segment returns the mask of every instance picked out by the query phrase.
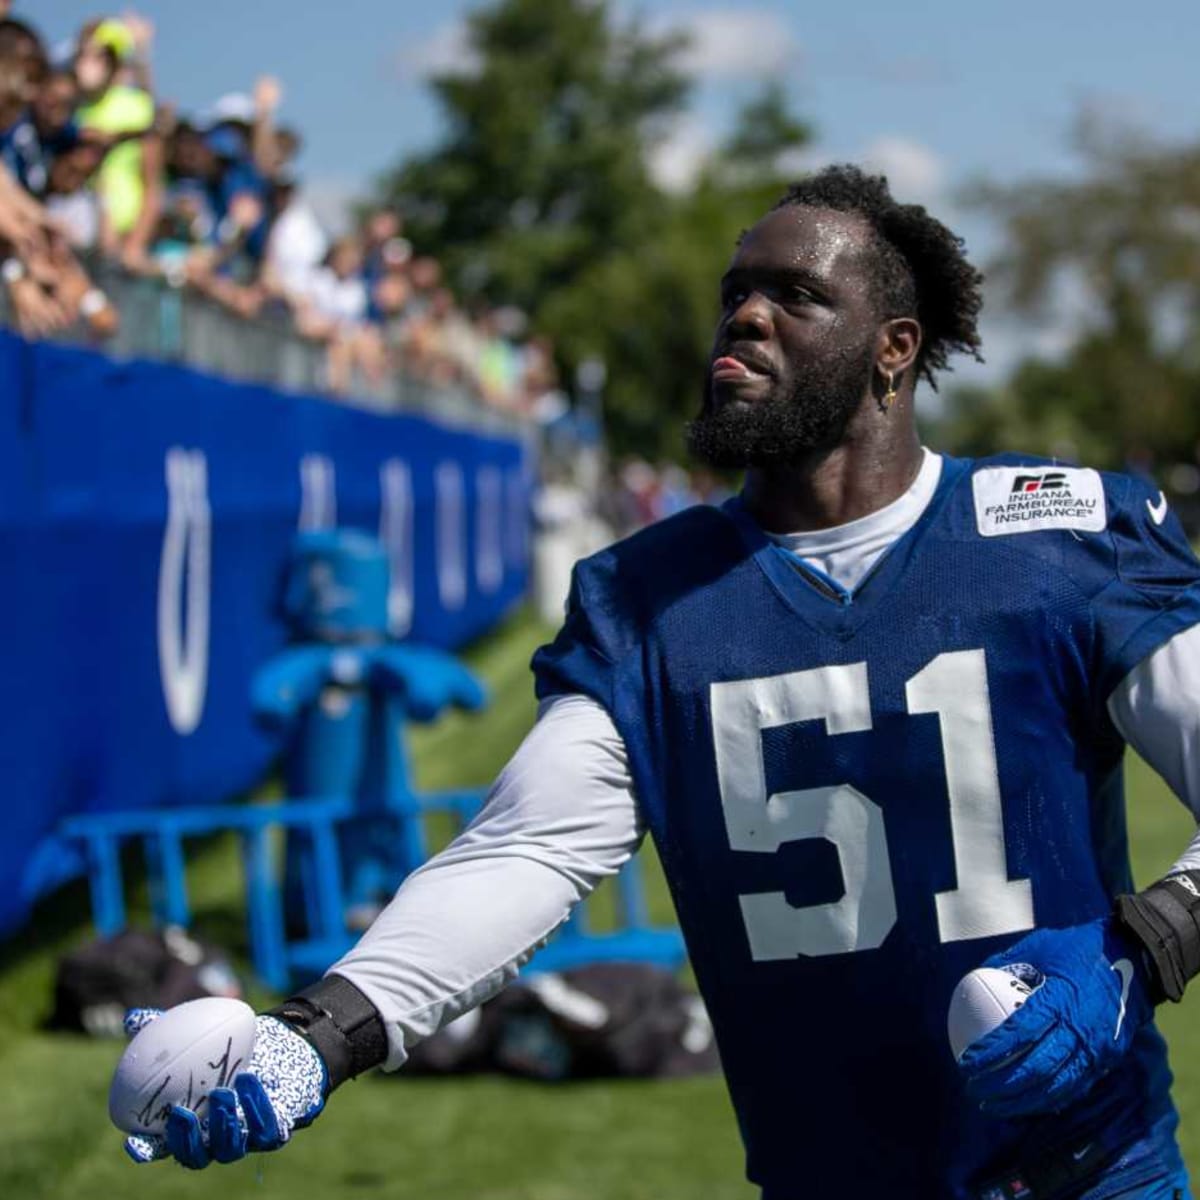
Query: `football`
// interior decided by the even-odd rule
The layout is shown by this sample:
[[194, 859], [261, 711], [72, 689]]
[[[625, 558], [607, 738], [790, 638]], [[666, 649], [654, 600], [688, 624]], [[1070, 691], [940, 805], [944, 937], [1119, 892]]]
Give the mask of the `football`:
[[214, 996], [184, 1003], [170, 1009], [139, 1032], [128, 1045], [114, 1073], [109, 1096], [109, 1114], [113, 1124], [127, 1133], [162, 1134], [170, 1108], [176, 1104], [188, 1107], [204, 1118], [210, 1088], [232, 1085], [233, 1077], [248, 1066], [254, 1046], [256, 1016], [253, 1008], [241, 1001]]
[[955, 988], [950, 1004], [947, 1021], [948, 1036], [955, 1059], [960, 1059], [967, 1048], [999, 1025], [1027, 999], [1043, 983], [1041, 973], [1029, 964], [1019, 963], [1000, 968], [981, 967], [968, 973]]

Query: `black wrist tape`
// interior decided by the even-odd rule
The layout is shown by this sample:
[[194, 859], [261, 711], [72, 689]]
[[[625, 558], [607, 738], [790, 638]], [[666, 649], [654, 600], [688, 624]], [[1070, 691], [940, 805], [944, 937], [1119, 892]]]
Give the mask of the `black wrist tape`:
[[1200, 871], [1187, 871], [1168, 876], [1135, 895], [1121, 895], [1116, 901], [1116, 917], [1119, 924], [1142, 945], [1150, 971], [1155, 1003], [1165, 1000], [1179, 1001], [1189, 980], [1200, 973]]
[[328, 1076], [327, 1092], [331, 1092], [344, 1081], [384, 1062], [388, 1053], [386, 1030], [379, 1013], [358, 988], [342, 977], [332, 973], [296, 994], [268, 1013], [292, 1026], [313, 1045], [325, 1063]]

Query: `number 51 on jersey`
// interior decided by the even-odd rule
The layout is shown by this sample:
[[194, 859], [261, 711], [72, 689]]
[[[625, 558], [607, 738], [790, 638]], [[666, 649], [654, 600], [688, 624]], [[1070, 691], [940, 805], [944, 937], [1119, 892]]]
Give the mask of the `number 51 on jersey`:
[[[897, 909], [882, 809], [859, 789], [847, 784], [767, 794], [761, 731], [788, 724], [822, 719], [829, 737], [872, 729], [866, 662], [710, 685], [711, 713], [720, 794], [729, 841], [734, 850], [772, 854], [789, 841], [824, 837], [836, 847], [845, 886], [844, 896], [833, 902], [795, 908], [782, 892], [740, 894], [739, 899], [753, 959], [763, 961], [871, 950], [880, 946], [897, 921]], [[939, 716], [957, 887], [934, 895], [940, 941], [951, 942], [1024, 931], [1035, 926], [1031, 881], [1008, 878], [1001, 800], [984, 650], [941, 653], [905, 683], [908, 713]]]

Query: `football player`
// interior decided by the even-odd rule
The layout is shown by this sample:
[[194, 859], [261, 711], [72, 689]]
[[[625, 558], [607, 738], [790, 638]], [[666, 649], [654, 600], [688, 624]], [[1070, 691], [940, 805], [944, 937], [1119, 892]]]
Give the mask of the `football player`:
[[[691, 450], [707, 464], [746, 469], [743, 492], [721, 508], [692, 508], [578, 564], [563, 630], [533, 659], [541, 715], [468, 831], [407, 881], [364, 939], [320, 982], [262, 1018], [261, 1051], [233, 1089], [212, 1093], [208, 1125], [177, 1108], [163, 1140], [131, 1138], [134, 1158], [174, 1156], [191, 1167], [281, 1145], [343, 1080], [373, 1065], [401, 1066], [409, 1045], [495, 993], [601, 879], [619, 870], [649, 829], [659, 850], [700, 987], [711, 1013], [747, 1153], [748, 1173], [767, 1200], [1183, 1197], [1187, 1192], [1164, 1044], [1152, 1023], [1155, 1004], [1177, 999], [1200, 966], [1200, 838], [1146, 891], [1132, 890], [1121, 785], [1123, 748], [1134, 745], [1194, 811], [1200, 811], [1200, 568], [1164, 495], [1136, 479], [1017, 455], [959, 460], [921, 446], [914, 418], [914, 389], [934, 384], [954, 353], [979, 354], [980, 279], [955, 235], [920, 207], [895, 203], [884, 180], [842, 165], [803, 180], [741, 238], [720, 287], [721, 313]], [[1009, 963], [1029, 963], [1045, 981], [1010, 1017], [954, 1059], [945, 1034], [948, 999], [966, 971]]]

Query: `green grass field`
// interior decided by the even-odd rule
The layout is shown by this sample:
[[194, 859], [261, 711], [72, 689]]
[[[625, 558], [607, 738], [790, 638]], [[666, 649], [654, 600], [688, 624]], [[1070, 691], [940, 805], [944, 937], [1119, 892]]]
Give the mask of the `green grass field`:
[[[43, 906], [26, 933], [0, 947], [0, 1067], [9, 1082], [0, 1092], [0, 1198], [7, 1200], [219, 1197], [224, 1200], [272, 1195], [294, 1200], [395, 1198], [403, 1200], [746, 1200], [754, 1194], [741, 1178], [741, 1158], [730, 1107], [720, 1079], [548, 1086], [489, 1078], [442, 1081], [371, 1075], [343, 1088], [313, 1129], [302, 1133], [283, 1153], [193, 1175], [167, 1163], [137, 1168], [124, 1157], [105, 1110], [108, 1079], [119, 1052], [118, 1045], [38, 1030], [49, 1004], [54, 961], [62, 951], [90, 937], [85, 889], [73, 886]], [[493, 704], [480, 718], [455, 717], [415, 739], [420, 781], [429, 788], [489, 780], [533, 720], [527, 658], [548, 631], [520, 616], [467, 656], [493, 687]], [[1182, 807], [1140, 762], [1129, 763], [1135, 868], [1140, 881], [1161, 873], [1189, 838], [1193, 823]], [[222, 839], [197, 850], [191, 875], [198, 933], [240, 950], [245, 948], [237, 904], [239, 870], [234, 845]], [[1187, 1160], [1200, 1166], [1200, 996], [1160, 1016], [1171, 1043]], [[670, 909], [656, 867], [651, 863], [655, 915], [668, 918]], [[134, 911], [144, 911], [144, 897], [134, 896]]]

